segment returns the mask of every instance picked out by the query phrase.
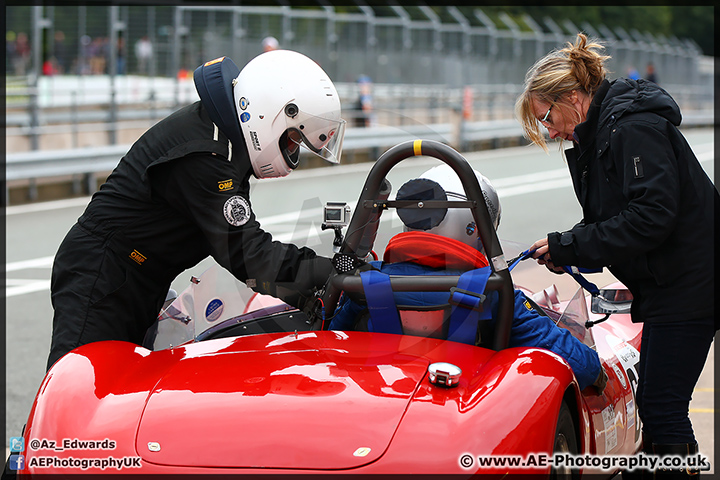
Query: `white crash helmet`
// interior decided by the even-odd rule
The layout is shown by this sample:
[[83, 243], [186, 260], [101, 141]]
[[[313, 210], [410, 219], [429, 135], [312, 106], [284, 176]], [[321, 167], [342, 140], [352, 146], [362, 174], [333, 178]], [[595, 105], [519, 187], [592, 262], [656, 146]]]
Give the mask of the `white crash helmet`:
[[[482, 251], [482, 246], [472, 213], [469, 208], [448, 208], [446, 209], [428, 209], [424, 212], [419, 209], [398, 209], [397, 213], [405, 225], [405, 231], [416, 231], [420, 230], [455, 239]], [[425, 172], [417, 179], [410, 180], [403, 185], [398, 192], [396, 199], [413, 199], [463, 201], [467, 200], [460, 178], [448, 164], [443, 164], [432, 168]], [[495, 229], [499, 226], [501, 214], [501, 208], [497, 192], [489, 180], [477, 170], [473, 170], [477, 178]], [[423, 198], [412, 198], [419, 196]]]
[[286, 176], [299, 165], [299, 144], [331, 163], [339, 163], [346, 122], [341, 119], [340, 99], [332, 81], [317, 63], [303, 54], [286, 50], [276, 50], [261, 54], [246, 64], [232, 84], [235, 106], [256, 178], [265, 178]]

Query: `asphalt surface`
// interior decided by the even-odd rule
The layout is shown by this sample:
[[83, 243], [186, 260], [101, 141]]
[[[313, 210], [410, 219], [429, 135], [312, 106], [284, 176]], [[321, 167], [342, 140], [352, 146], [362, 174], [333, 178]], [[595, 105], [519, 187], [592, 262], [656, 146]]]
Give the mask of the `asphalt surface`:
[[[6, 448], [9, 437], [19, 435], [26, 420], [35, 395], [44, 375], [51, 331], [52, 315], [49, 292], [49, 282], [52, 259], [65, 234], [82, 212], [90, 198], [77, 198], [67, 200], [7, 208], [6, 222], [7, 275], [6, 370]], [[499, 193], [502, 206], [502, 218], [498, 233], [509, 258], [549, 232], [570, 228], [581, 219], [580, 209], [574, 196], [566, 166], [556, 146], [551, 144], [550, 155], [535, 147], [522, 147], [464, 154], [470, 163], [492, 181]], [[324, 255], [331, 255], [333, 233], [320, 230], [323, 203], [330, 201], [356, 202], [371, 164], [355, 164], [297, 171], [287, 178], [260, 181], [253, 184], [251, 195], [253, 208], [262, 225], [277, 240], [309, 246]], [[714, 348], [694, 393], [690, 414], [702, 452], [714, 460]], [[529, 260], [513, 271], [516, 283], [537, 291], [555, 283], [562, 299], [569, 299], [578, 287], [568, 276], [554, 275]], [[712, 179], [714, 174], [714, 145], [712, 129], [700, 129], [684, 132]], [[439, 161], [425, 157], [418, 157], [394, 167], [389, 176], [394, 192], [408, 179], [416, 176]], [[384, 245], [401, 227], [398, 218], [382, 222], [376, 245]], [[179, 291], [187, 287], [190, 276], [199, 274], [212, 264], [211, 259], [179, 275], [172, 287]], [[608, 272], [591, 277], [599, 286], [615, 281]]]

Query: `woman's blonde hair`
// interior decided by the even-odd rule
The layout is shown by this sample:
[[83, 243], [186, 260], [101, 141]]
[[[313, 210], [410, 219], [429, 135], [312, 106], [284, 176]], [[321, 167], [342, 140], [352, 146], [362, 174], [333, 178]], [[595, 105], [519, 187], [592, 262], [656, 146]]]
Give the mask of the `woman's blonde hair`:
[[551, 52], [536, 62], [528, 71], [525, 78], [524, 90], [515, 103], [515, 112], [523, 128], [525, 136], [535, 144], [548, 151], [545, 138], [540, 129], [541, 125], [534, 113], [532, 107], [532, 100], [536, 99], [554, 105], [560, 95], [575, 90], [586, 93], [592, 97], [606, 77], [607, 71], [604, 63], [611, 57], [600, 54], [604, 47], [595, 40], [589, 41], [585, 34], [579, 33], [574, 45], [568, 41], [565, 48]]

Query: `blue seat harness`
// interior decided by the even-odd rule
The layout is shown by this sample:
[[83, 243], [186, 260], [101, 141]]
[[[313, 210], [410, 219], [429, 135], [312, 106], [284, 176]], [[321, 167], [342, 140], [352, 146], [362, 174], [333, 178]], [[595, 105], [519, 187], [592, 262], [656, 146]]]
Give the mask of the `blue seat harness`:
[[[450, 320], [447, 339], [468, 344], [475, 344], [479, 321], [491, 319], [491, 309], [484, 305], [486, 298], [484, 293], [487, 282], [492, 272], [491, 267], [487, 266], [460, 274], [457, 286], [450, 289], [450, 294], [448, 302], [451, 306]], [[390, 282], [390, 276], [376, 270], [371, 270], [360, 273], [370, 316], [368, 327], [369, 331], [386, 333], [403, 334], [402, 326]]]
[[[562, 266], [563, 270], [570, 275], [587, 291], [593, 296], [600, 296], [600, 289], [593, 283], [589, 281], [582, 276], [582, 273], [597, 273], [602, 272], [602, 268], [597, 269], [576, 267], [572, 266]], [[508, 267], [510, 271], [521, 261], [532, 257], [535, 250], [526, 250], [510, 261]]]

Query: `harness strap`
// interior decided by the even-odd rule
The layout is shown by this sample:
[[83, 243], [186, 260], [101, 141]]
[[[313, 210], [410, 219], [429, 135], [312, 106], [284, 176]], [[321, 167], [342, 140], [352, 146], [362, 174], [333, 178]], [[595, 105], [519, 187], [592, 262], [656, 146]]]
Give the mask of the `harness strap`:
[[491, 319], [491, 309], [483, 306], [485, 299], [484, 291], [488, 280], [492, 272], [491, 268], [488, 266], [466, 272], [461, 275], [456, 288], [452, 289], [449, 302], [452, 306], [448, 334], [448, 340], [469, 344], [475, 344], [479, 321]]
[[401, 323], [394, 299], [389, 276], [376, 270], [369, 270], [360, 273], [370, 316], [368, 323], [368, 330], [374, 332], [398, 334], [403, 334]]
[[[466, 272], [461, 275], [457, 287], [452, 288], [450, 297], [448, 301], [451, 305], [451, 310], [448, 333], [448, 340], [469, 344], [475, 344], [479, 321], [491, 319], [491, 308], [484, 308], [485, 297], [484, 292], [488, 280], [492, 272], [491, 268], [488, 266]], [[368, 326], [369, 331], [385, 333], [403, 334], [402, 325], [394, 298], [389, 275], [375, 270], [368, 270], [360, 274], [370, 315]]]
[[599, 296], [600, 292], [599, 288], [593, 283], [584, 278], [580, 273], [596, 273], [603, 270], [602, 269], [598, 270], [586, 269], [570, 266], [562, 266], [563, 270], [567, 273], [571, 275], [581, 286], [593, 296]]
[[[562, 269], [571, 276], [586, 290], [593, 296], [598, 296], [600, 293], [599, 288], [593, 283], [589, 281], [582, 276], [582, 273], [597, 273], [602, 272], [603, 268], [596, 269], [571, 266], [563, 266]], [[535, 250], [526, 250], [508, 262], [508, 270], [512, 270], [520, 261], [531, 258]]]

